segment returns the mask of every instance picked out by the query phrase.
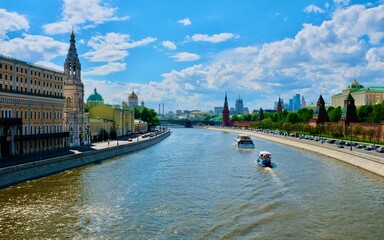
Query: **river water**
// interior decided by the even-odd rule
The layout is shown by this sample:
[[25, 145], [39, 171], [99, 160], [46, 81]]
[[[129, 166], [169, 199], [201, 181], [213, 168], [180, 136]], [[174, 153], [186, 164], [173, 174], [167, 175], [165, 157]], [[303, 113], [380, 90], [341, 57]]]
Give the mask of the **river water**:
[[[105, 161], [100, 164], [91, 165], [20, 184], [0, 190], [0, 239], [229, 239], [384, 239], [384, 178], [330, 158], [252, 137], [257, 149], [244, 151], [237, 150], [232, 144], [236, 134], [202, 129], [173, 129], [172, 135], [158, 144], [144, 150]], [[258, 150], [270, 150], [275, 168], [263, 168], [255, 163]]]

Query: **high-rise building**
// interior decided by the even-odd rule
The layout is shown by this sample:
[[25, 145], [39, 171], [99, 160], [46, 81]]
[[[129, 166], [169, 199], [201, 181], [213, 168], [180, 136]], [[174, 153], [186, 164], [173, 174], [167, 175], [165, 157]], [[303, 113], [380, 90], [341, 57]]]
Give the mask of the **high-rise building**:
[[214, 112], [213, 110], [214, 114], [221, 114], [223, 110], [223, 107], [214, 107]]
[[306, 107], [306, 102], [304, 96], [302, 96], [301, 105], [301, 107]]
[[240, 98], [240, 94], [239, 97], [236, 101], [235, 106], [235, 114], [239, 114], [237, 115], [243, 114], [244, 109], [243, 100]]
[[295, 94], [295, 96], [293, 96], [293, 108], [290, 110], [294, 111], [298, 111], [297, 110], [301, 109], [301, 98], [300, 94]]
[[84, 86], [81, 80], [81, 65], [79, 60], [75, 43], [75, 35], [72, 30], [70, 37], [70, 44], [67, 55], [64, 65], [64, 92], [65, 100], [64, 119], [66, 131], [70, 132], [69, 133], [69, 146], [78, 146], [83, 145], [89, 143], [90, 139], [89, 134], [89, 119], [88, 114], [84, 114]]

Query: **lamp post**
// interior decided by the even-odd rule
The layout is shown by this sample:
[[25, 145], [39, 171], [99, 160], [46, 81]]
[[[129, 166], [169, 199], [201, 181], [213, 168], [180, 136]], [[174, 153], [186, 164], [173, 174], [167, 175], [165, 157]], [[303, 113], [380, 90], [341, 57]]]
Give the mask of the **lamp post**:
[[121, 126], [117, 125], [116, 137], [117, 143], [117, 147], [119, 144], [118, 137], [119, 127]]
[[352, 151], [352, 125], [350, 125], [350, 151]]

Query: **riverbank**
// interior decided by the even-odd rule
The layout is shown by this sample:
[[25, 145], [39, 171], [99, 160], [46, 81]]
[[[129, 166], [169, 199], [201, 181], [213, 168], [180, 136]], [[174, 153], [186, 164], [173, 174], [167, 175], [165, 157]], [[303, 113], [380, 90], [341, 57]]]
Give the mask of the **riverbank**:
[[222, 131], [229, 132], [242, 133], [250, 135], [259, 138], [302, 149], [314, 152], [348, 163], [376, 174], [384, 177], [384, 157], [375, 156], [370, 154], [355, 151], [351, 151], [347, 148], [341, 149], [334, 146], [335, 145], [322, 144], [319, 142], [301, 140], [297, 138], [287, 137], [279, 135], [270, 134], [248, 130], [244, 130], [227, 128], [207, 127], [207, 129], [212, 130]]
[[57, 173], [74, 168], [80, 167], [88, 164], [97, 163], [107, 159], [123, 155], [149, 147], [161, 141], [171, 135], [171, 131], [167, 130], [156, 136], [143, 138], [143, 136], [132, 139], [121, 140], [96, 143], [82, 151], [78, 149], [74, 150], [70, 150], [72, 154], [40, 160], [20, 163], [20, 164], [0, 168], [0, 188], [4, 188], [12, 185], [30, 180], [39, 178]]

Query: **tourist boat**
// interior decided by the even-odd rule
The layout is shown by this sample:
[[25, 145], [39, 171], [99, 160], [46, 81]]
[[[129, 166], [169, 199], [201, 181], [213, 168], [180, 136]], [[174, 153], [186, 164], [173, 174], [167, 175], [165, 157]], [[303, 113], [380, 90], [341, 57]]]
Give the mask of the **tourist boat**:
[[271, 158], [271, 153], [266, 151], [260, 151], [258, 156], [257, 163], [263, 167], [272, 167]]
[[235, 144], [237, 148], [242, 148], [249, 149], [254, 148], [254, 144], [251, 138], [247, 135], [239, 134], [235, 139]]

